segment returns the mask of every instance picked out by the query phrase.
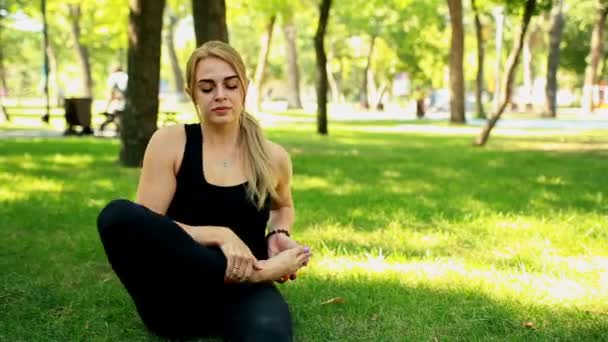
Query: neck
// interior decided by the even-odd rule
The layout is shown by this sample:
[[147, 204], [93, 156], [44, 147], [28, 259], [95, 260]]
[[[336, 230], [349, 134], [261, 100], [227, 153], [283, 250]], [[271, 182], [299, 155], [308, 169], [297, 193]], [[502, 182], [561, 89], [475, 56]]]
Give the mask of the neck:
[[227, 149], [236, 147], [238, 143], [239, 135], [239, 125], [221, 125], [205, 124], [201, 124], [204, 142], [210, 146], [217, 147], [223, 149]]

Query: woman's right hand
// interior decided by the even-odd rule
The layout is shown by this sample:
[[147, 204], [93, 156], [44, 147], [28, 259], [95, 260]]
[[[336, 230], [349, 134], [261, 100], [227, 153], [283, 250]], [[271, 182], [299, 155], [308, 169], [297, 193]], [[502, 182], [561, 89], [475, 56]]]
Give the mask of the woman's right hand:
[[220, 242], [219, 247], [227, 258], [227, 264], [225, 277], [231, 280], [243, 282], [248, 281], [254, 271], [263, 269], [262, 268], [258, 261], [252, 253], [248, 246], [230, 229], [226, 229]]

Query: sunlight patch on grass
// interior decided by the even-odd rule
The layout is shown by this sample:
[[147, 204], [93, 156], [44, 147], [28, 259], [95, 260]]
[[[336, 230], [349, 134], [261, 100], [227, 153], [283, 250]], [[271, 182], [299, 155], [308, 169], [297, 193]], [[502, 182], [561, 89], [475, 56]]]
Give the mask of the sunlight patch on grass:
[[325, 190], [330, 188], [334, 184], [330, 184], [329, 180], [321, 177], [307, 176], [303, 176], [295, 175], [292, 188], [299, 191], [306, 190]]
[[56, 154], [43, 159], [43, 161], [56, 165], [61, 166], [70, 167], [85, 168], [94, 161], [93, 156], [89, 155], [68, 155]]
[[[347, 226], [335, 224], [320, 226], [307, 230], [303, 238], [309, 243], [321, 246], [323, 255], [354, 255], [360, 253], [373, 253], [377, 254], [388, 253], [391, 258], [402, 258], [406, 255], [415, 256], [429, 256], [433, 254], [433, 250], [443, 249], [452, 244], [450, 233], [446, 231], [434, 230], [417, 231], [413, 229], [409, 229], [398, 222], [391, 222], [387, 227], [375, 227], [371, 230], [362, 231], [354, 225]], [[365, 215], [364, 211], [355, 211], [351, 214], [355, 223], [357, 216]]]
[[7, 186], [0, 187], [0, 200], [3, 201], [14, 202], [28, 199], [33, 194], [39, 194], [43, 193], [50, 194], [56, 194], [62, 192], [64, 188], [64, 182], [43, 178], [38, 178], [21, 175], [15, 176], [11, 176], [4, 174], [0, 174], [0, 179], [2, 182], [6, 182]]
[[[446, 289], [455, 288], [480, 292], [491, 298], [503, 301], [515, 301], [521, 303], [548, 305], [555, 305], [563, 307], [587, 307], [608, 302], [608, 257], [599, 257], [592, 260], [576, 259], [566, 262], [567, 267], [577, 267], [582, 271], [578, 277], [570, 277], [533, 273], [522, 270], [501, 270], [486, 268], [456, 259], [441, 259], [429, 261], [415, 261], [403, 263], [389, 261], [381, 255], [317, 257], [306, 271], [320, 277], [339, 278], [351, 278], [355, 281], [373, 281], [395, 279], [407, 287], [426, 286], [438, 289]], [[584, 274], [590, 270], [601, 273], [601, 277], [589, 277]]]
[[338, 187], [329, 180], [321, 177], [309, 176], [301, 176], [295, 175], [292, 189], [295, 191], [310, 191], [312, 190], [317, 191], [321, 190], [324, 192], [339, 195], [349, 195], [358, 192], [362, 190], [362, 186], [355, 182], [348, 180], [344, 180], [342, 184]]

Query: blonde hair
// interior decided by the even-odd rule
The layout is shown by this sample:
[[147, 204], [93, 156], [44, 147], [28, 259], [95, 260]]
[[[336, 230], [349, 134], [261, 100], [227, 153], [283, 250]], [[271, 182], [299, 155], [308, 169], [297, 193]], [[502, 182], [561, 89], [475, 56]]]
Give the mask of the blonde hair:
[[[257, 121], [251, 114], [243, 110], [239, 118], [240, 126], [240, 132], [239, 136], [240, 146], [245, 157], [245, 163], [247, 179], [247, 195], [259, 210], [263, 207], [269, 194], [273, 199], [278, 197], [275, 187], [276, 183], [275, 171], [272, 165], [262, 130]], [[241, 57], [237, 51], [229, 45], [220, 41], [209, 41], [194, 50], [187, 63], [186, 72], [186, 91], [195, 105], [194, 92], [196, 84], [195, 74], [198, 63], [205, 58], [212, 57], [218, 58], [229, 64], [236, 72], [243, 94], [242, 102], [244, 107], [247, 88], [246, 68]]]

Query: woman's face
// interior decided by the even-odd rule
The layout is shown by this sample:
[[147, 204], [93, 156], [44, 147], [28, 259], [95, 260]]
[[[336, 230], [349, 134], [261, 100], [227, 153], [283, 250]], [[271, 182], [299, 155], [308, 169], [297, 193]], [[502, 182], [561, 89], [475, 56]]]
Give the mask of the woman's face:
[[243, 110], [243, 105], [244, 91], [234, 69], [228, 63], [218, 58], [212, 57], [208, 57], [197, 63], [195, 75], [196, 82], [193, 91], [193, 97], [195, 102], [199, 109], [199, 114], [204, 122], [219, 124], [223, 124], [237, 122]]

